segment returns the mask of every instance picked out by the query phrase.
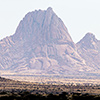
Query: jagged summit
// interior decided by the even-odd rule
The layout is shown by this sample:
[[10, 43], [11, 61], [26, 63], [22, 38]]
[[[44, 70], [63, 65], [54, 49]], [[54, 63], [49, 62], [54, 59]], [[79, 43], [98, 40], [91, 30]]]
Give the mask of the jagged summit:
[[79, 41], [85, 41], [83, 40], [87, 41], [85, 40], [89, 41], [94, 40], [94, 41], [97, 40], [94, 34], [92, 33], [88, 33]]
[[76, 44], [81, 45], [82, 48], [88, 48], [92, 49], [98, 47], [96, 45], [98, 41], [93, 33], [88, 33]]
[[97, 40], [94, 34], [92, 33], [87, 33], [83, 38], [83, 39], [87, 39], [88, 41], [91, 40], [95, 40], [93, 41]]
[[47, 8], [49, 9], [43, 11], [41, 10], [36, 11], [32, 12], [31, 12], [27, 14], [26, 15], [20, 23], [17, 29], [13, 39], [14, 41], [19, 39], [20, 40], [25, 40], [29, 39], [34, 41], [32, 42], [45, 43], [52, 43], [50, 42], [57, 43], [65, 43], [69, 41], [71, 42], [72, 40], [69, 34], [67, 29], [64, 24], [61, 20], [53, 11], [51, 7]]

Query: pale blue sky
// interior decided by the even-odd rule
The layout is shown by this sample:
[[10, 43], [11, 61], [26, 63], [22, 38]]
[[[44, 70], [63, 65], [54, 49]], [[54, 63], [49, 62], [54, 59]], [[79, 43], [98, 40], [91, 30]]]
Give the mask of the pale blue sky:
[[17, 27], [19, 23], [23, 18], [28, 12], [40, 9], [45, 10], [49, 7], [52, 7], [54, 11], [62, 20], [65, 24], [68, 29], [69, 32], [74, 42], [76, 42], [80, 40], [87, 32], [92, 32], [96, 37], [96, 38], [100, 40], [100, 0], [0, 0], [0, 39], [5, 38], [3, 37], [9, 36], [15, 33]]

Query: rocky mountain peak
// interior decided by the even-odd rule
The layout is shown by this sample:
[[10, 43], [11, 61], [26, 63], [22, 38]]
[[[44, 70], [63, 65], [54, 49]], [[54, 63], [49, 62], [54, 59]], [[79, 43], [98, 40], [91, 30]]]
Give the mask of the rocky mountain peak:
[[100, 65], [99, 67], [100, 63], [100, 59], [99, 61], [100, 55], [100, 41], [96, 39], [95, 35], [91, 33], [87, 33], [83, 38], [83, 39], [80, 40], [77, 44], [77, 50], [79, 54], [86, 62], [86, 64], [92, 68], [94, 68], [94, 70], [96, 70], [100, 69]]
[[88, 39], [86, 40], [91, 41], [92, 40], [93, 41], [97, 40], [94, 34], [92, 33], [87, 33], [84, 37], [84, 39]]
[[[30, 12], [27, 14], [26, 15], [23, 19], [18, 26], [16, 31], [13, 37], [13, 41], [25, 41], [30, 40], [34, 43], [36, 43], [36, 42], [40, 44], [49, 43], [58, 43], [63, 44], [61, 43], [66, 44], [69, 40], [69, 42], [73, 42], [71, 38], [66, 27], [63, 22], [53, 11], [51, 7], [50, 7], [46, 10], [41, 10]], [[73, 43], [71, 44], [74, 45]]]
[[97, 46], [96, 45], [98, 41], [93, 33], [88, 33], [76, 44], [81, 45], [82, 48], [95, 49], [96, 49]]

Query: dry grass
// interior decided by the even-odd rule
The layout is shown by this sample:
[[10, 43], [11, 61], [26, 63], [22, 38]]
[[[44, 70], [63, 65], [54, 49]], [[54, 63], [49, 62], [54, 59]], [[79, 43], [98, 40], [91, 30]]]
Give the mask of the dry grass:
[[[52, 93], [56, 94], [57, 92], [60, 93], [64, 92], [73, 93], [71, 92], [78, 93], [84, 93], [82, 94], [87, 93], [96, 94], [100, 94], [100, 85], [87, 84], [71, 84], [71, 80], [74, 82], [72, 79], [69, 79], [70, 84], [65, 84], [67, 85], [58, 84], [58, 86], [56, 82], [56, 84], [54, 83], [55, 84], [51, 83], [44, 83], [46, 84], [42, 83], [28, 82], [21, 81], [20, 83], [20, 81], [16, 81], [7, 79], [2, 79], [1, 77], [0, 82], [0, 89], [1, 91], [5, 90], [6, 91], [10, 91], [15, 90], [13, 91], [21, 90], [19, 91], [23, 90], [34, 91], [34, 93], [39, 92], [40, 94], [43, 93], [43, 94], [48, 93]], [[77, 83], [77, 81], [75, 82]]]
[[100, 82], [100, 79], [94, 79], [96, 78], [92, 79], [87, 79], [77, 78], [79, 79], [75, 78], [69, 78], [55, 77], [51, 76], [53, 77], [48, 77], [47, 75], [47, 77], [33, 76], [3, 76], [3, 77], [16, 80], [21, 81], [32, 82], [45, 83], [61, 84], [72, 84], [73, 82], [74, 85], [81, 84], [81, 85], [86, 84], [95, 84], [93, 85], [98, 84], [99, 86]]

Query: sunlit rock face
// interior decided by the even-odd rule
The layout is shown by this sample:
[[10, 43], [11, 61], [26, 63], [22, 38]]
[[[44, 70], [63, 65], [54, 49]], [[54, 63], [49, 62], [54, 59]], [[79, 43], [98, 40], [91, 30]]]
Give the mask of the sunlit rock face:
[[[53, 12], [52, 8], [49, 7], [47, 10], [41, 10], [30, 12], [27, 14], [25, 16], [21, 21], [18, 26], [14, 35], [7, 37], [0, 41], [0, 69], [3, 70], [12, 70], [18, 72], [23, 72], [35, 74], [76, 74], [80, 72], [85, 71], [92, 70], [88, 65], [87, 67], [85, 60], [81, 56], [80, 51], [79, 54], [77, 53], [77, 49], [76, 44], [75, 45], [71, 38], [66, 27], [60, 18]], [[78, 46], [79, 44], [79, 43], [77, 44]], [[79, 52], [80, 50], [80, 49], [78, 50]]]
[[95, 70], [100, 69], [100, 41], [95, 38], [95, 34], [94, 36], [92, 33], [88, 33], [83, 37], [84, 38], [80, 40], [77, 44], [78, 52], [81, 57], [85, 60], [87, 65], [91, 67]]

